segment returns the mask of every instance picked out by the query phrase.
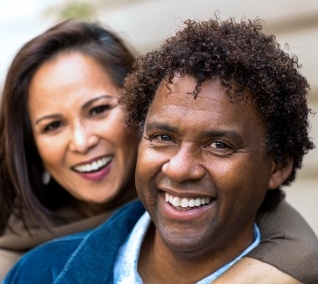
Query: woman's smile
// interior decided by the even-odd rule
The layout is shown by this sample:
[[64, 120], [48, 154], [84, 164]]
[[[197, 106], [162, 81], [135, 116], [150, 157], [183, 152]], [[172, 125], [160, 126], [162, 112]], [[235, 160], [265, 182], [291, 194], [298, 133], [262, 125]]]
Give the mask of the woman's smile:
[[137, 137], [125, 131], [125, 111], [123, 106], [119, 105], [118, 100], [122, 91], [114, 84], [109, 75], [99, 63], [91, 57], [77, 52], [65, 54], [61, 54], [45, 62], [37, 71], [31, 80], [28, 103], [30, 118], [37, 147], [45, 168], [59, 184], [77, 199], [88, 202], [102, 204], [109, 201], [123, 191], [127, 191], [127, 186], [134, 187], [134, 174], [137, 146]]

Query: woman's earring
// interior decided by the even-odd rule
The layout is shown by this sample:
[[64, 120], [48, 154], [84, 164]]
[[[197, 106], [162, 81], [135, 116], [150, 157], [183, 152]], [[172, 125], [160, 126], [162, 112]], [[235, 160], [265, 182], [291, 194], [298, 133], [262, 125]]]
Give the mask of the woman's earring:
[[42, 176], [42, 183], [45, 185], [49, 184], [49, 183], [51, 179], [51, 174], [50, 176], [49, 172], [45, 171], [44, 172]]

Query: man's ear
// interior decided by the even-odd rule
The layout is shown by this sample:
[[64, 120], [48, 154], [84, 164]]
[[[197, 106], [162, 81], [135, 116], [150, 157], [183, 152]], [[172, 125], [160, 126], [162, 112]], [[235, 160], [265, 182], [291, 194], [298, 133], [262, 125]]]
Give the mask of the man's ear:
[[293, 167], [293, 160], [291, 157], [287, 159], [287, 165], [285, 165], [285, 166], [280, 163], [276, 163], [273, 161], [272, 160], [271, 177], [269, 181], [268, 188], [269, 189], [271, 190], [276, 189], [283, 184], [285, 180], [289, 177], [292, 171]]

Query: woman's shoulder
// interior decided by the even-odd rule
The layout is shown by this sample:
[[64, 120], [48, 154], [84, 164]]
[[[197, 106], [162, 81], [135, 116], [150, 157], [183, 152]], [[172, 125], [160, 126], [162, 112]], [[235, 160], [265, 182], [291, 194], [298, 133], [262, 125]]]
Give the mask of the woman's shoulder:
[[247, 255], [274, 266], [285, 273], [290, 275], [304, 283], [317, 283], [318, 279], [318, 239], [315, 233], [298, 211], [284, 200], [275, 210], [268, 212], [258, 214], [257, 220], [261, 233], [261, 243]]
[[1, 282], [12, 267], [20, 258], [22, 255], [22, 253], [0, 249], [0, 282]]

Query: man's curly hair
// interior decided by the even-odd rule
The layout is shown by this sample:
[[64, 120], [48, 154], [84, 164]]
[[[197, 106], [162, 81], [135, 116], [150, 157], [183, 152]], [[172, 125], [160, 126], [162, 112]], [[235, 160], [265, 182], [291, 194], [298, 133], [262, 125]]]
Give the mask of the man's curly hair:
[[[309, 87], [307, 80], [299, 73], [298, 58], [283, 51], [273, 35], [266, 35], [261, 32], [263, 23], [260, 19], [235, 21], [232, 17], [224, 22], [217, 18], [201, 22], [189, 20], [184, 22], [185, 27], [170, 38], [157, 50], [148, 53], [136, 61], [132, 73], [126, 78], [124, 94], [121, 101], [127, 106], [128, 113], [127, 122], [130, 127], [138, 127], [142, 130], [146, 117], [148, 109], [154, 97], [159, 84], [164, 80], [170, 83], [175, 74], [190, 75], [197, 79], [197, 85], [194, 91], [194, 97], [199, 93], [202, 82], [218, 77], [226, 88], [231, 101], [244, 98], [245, 90], [249, 90], [267, 129], [265, 145], [267, 153], [273, 156], [275, 162], [286, 166], [290, 157], [293, 161], [293, 171], [283, 185], [289, 185], [295, 178], [296, 170], [301, 168], [304, 154], [315, 147], [308, 136], [308, 127], [309, 129], [307, 98]], [[263, 209], [275, 206], [283, 197], [283, 192], [280, 190], [268, 191], [269, 197]]]

